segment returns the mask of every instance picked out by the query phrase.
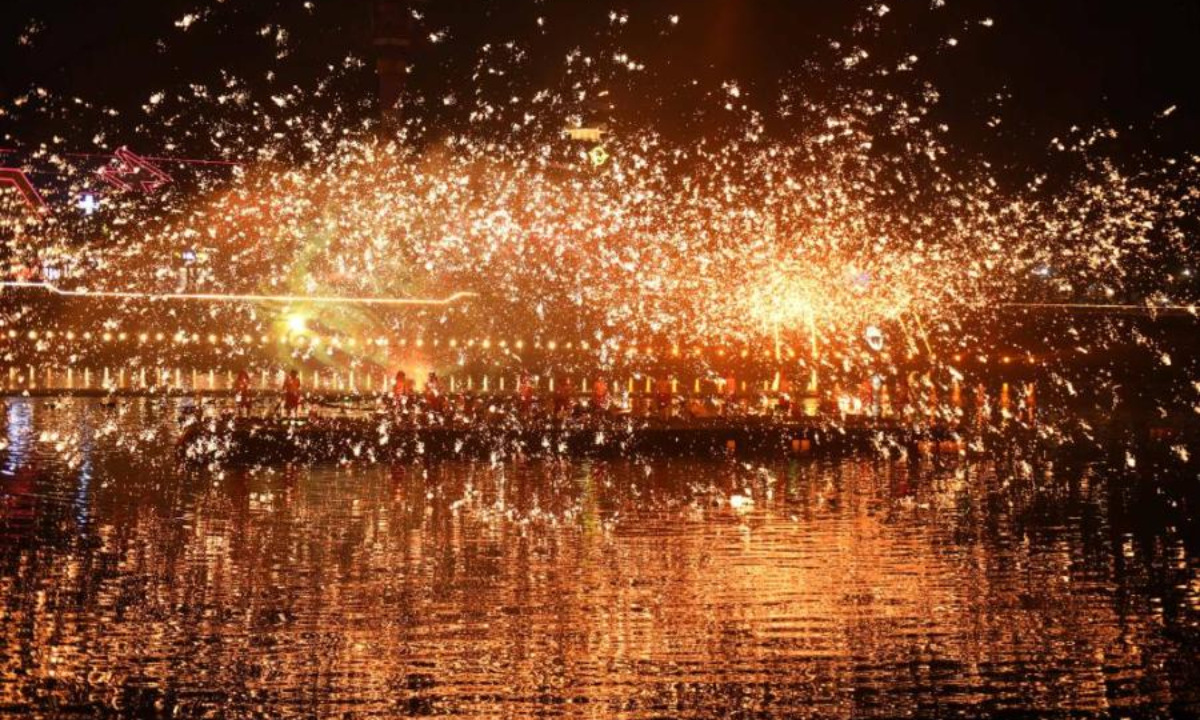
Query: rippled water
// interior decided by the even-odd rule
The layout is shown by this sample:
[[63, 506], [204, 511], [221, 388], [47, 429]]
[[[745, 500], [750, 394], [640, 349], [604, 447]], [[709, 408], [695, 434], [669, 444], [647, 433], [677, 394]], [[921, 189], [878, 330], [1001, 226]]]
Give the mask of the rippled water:
[[1200, 712], [1200, 576], [1193, 510], [1150, 478], [1080, 465], [998, 467], [987, 462], [896, 463], [870, 458], [817, 458], [767, 464], [729, 462], [440, 464], [383, 467], [184, 471], [172, 456], [178, 405], [138, 400], [110, 410], [93, 401], [8, 400], [0, 458], [0, 709], [6, 713], [258, 717], [306, 716], [837, 717], [1049, 715], [1184, 716]]

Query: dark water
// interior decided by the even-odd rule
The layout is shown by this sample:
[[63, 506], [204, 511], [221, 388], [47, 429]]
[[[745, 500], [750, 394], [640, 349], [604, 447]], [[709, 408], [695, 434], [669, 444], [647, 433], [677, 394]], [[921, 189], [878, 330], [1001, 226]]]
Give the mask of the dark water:
[[137, 400], [113, 411], [85, 401], [7, 401], [0, 465], [0, 708], [3, 714], [211, 717], [388, 717], [409, 715], [622, 717], [1185, 716], [1200, 713], [1200, 570], [1190, 509], [1144, 470], [973, 462], [897, 463], [868, 458], [812, 459], [766, 464], [726, 462], [441, 464], [407, 467], [184, 471], [173, 460], [177, 405]]

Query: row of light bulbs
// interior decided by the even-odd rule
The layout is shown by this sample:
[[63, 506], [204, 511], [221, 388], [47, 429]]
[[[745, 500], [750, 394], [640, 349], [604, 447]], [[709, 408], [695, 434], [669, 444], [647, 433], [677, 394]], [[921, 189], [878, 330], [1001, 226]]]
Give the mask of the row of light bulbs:
[[[57, 339], [112, 342], [171, 342], [175, 344], [196, 344], [206, 341], [211, 345], [236, 345], [240, 341], [235, 336], [210, 334], [203, 338], [200, 334], [180, 331], [170, 335], [162, 332], [150, 333], [135, 333], [106, 331], [97, 333], [68, 331], [62, 332], [29, 330], [23, 336], [32, 341]], [[523, 350], [527, 348], [551, 351], [570, 350], [590, 351], [593, 346], [587, 341], [560, 343], [554, 340], [529, 344], [522, 340], [511, 341], [505, 340], [493, 341], [489, 339], [448, 340], [434, 339], [428, 342], [421, 338], [411, 340], [403, 339], [394, 342], [385, 337], [365, 339], [361, 344], [368, 347], [411, 346], [417, 348], [429, 347], [458, 349], [469, 348]], [[277, 341], [286, 344], [354, 348], [361, 343], [356, 338], [323, 337], [307, 334], [289, 334], [277, 336]], [[241, 345], [267, 345], [274, 343], [273, 336], [243, 334], [240, 338]], [[677, 358], [686, 355], [700, 356], [704, 353], [699, 347], [686, 352], [676, 345], [670, 353]], [[628, 356], [652, 354], [648, 347], [629, 346], [623, 352]], [[749, 356], [749, 350], [727, 352], [723, 347], [714, 351], [718, 356], [737, 355], [744, 358]], [[18, 339], [23, 334], [11, 329], [6, 333], [9, 339]], [[795, 349], [788, 348], [780, 351], [792, 358], [796, 357]], [[774, 357], [774, 352], [768, 352], [765, 356]], [[619, 353], [621, 348], [612, 348]]]
[[[135, 341], [140, 344], [152, 342], [169, 342], [180, 345], [197, 344], [207, 341], [209, 345], [238, 345], [238, 338], [228, 335], [209, 334], [202, 338], [201, 334], [179, 331], [170, 335], [162, 332], [148, 333], [135, 333], [106, 331], [95, 333], [89, 331], [84, 333], [29, 330], [23, 334], [30, 341], [62, 339], [69, 341], [80, 339], [86, 342], [98, 340], [106, 343]], [[587, 341], [559, 343], [555, 341], [536, 341], [531, 345], [522, 340], [501, 340], [494, 342], [490, 339], [447, 340], [433, 339], [427, 343], [422, 337], [412, 340], [402, 339], [394, 342], [385, 337], [367, 339], [360, 344], [367, 347], [384, 348], [392, 346], [422, 348], [426, 347], [458, 349], [467, 348], [514, 350], [521, 351], [528, 347], [548, 351], [571, 350], [590, 351], [593, 345]], [[344, 347], [353, 348], [360, 346], [358, 339], [334, 337], [327, 338], [306, 334], [287, 334], [276, 337], [279, 343], [313, 347], [328, 346], [331, 350]], [[273, 336], [244, 334], [239, 338], [242, 345], [256, 344], [263, 346], [274, 343]], [[613, 346], [612, 351], [630, 357], [653, 355], [649, 347], [630, 346], [623, 349]], [[685, 349], [675, 345], [670, 352], [671, 357], [703, 357], [704, 351], [700, 348]], [[798, 357], [794, 348], [781, 348], [778, 355], [772, 350], [764, 351], [763, 356], [767, 360]], [[750, 358], [750, 351], [746, 349], [728, 351], [724, 348], [718, 348], [712, 352], [718, 357]], [[1017, 356], [1005, 354], [996, 357], [1003, 365], [1023, 361], [1032, 364], [1036, 362], [1032, 355]], [[986, 355], [952, 356], [955, 363], [973, 360], [983, 363], [989, 362]], [[23, 336], [17, 330], [9, 329], [6, 335], [11, 340]], [[909, 352], [908, 360], [916, 356]]]

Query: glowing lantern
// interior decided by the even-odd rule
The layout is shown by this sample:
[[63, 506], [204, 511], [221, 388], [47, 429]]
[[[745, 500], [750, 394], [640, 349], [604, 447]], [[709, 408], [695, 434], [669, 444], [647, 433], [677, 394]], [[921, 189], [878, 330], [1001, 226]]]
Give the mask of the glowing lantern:
[[882, 351], [884, 344], [884, 340], [882, 332], [878, 327], [871, 325], [866, 328], [864, 335], [865, 341], [871, 349], [877, 352]]
[[598, 168], [604, 165], [610, 158], [608, 151], [602, 146], [595, 146], [589, 153], [589, 158], [593, 166]]

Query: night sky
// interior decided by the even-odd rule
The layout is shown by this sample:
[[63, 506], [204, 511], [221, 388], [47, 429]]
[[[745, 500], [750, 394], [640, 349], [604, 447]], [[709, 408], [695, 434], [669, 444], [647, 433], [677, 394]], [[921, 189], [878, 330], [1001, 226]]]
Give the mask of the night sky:
[[[922, 57], [915, 79], [928, 80], [943, 93], [942, 107], [963, 147], [987, 146], [991, 152], [1041, 151], [1049, 139], [1073, 126], [1112, 125], [1125, 131], [1136, 151], [1179, 153], [1193, 150], [1200, 96], [1195, 43], [1200, 34], [1200, 5], [1191, 0], [1146, 0], [1141, 2], [949, 0], [944, 8], [931, 11], [929, 2], [898, 0], [880, 33], [860, 40], [875, 56], [916, 52]], [[623, 50], [648, 67], [634, 84], [613, 87], [612, 119], [633, 118], [672, 133], [704, 133], [708, 127], [705, 98], [727, 80], [741, 83], [750, 102], [769, 107], [782, 81], [814, 96], [833, 91], [840, 79], [810, 69], [831, 62], [830, 40], [851, 40], [849, 28], [863, 13], [859, 3], [782, 0], [665, 0], [605, 3], [522, 0], [441, 0], [425, 4], [412, 78], [413, 89], [431, 99], [468, 87], [480, 45], [516, 40], [529, 51], [519, 83], [533, 89], [559, 75], [567, 52], [578, 46], [584, 53]], [[256, 90], [309, 86], [347, 55], [370, 56], [370, 3], [366, 0], [264, 2], [257, 0], [136, 0], [102, 3], [73, 0], [6, 0], [0, 12], [0, 91], [5, 101], [38, 85], [58, 96], [78, 96], [132, 116], [153, 92], [217, 81], [222, 69], [246, 78]], [[85, 120], [56, 127], [8, 125], [11, 146], [50, 133], [86, 141], [93, 131]], [[349, 104], [368, 102], [372, 84], [369, 65], [339, 96]], [[287, 56], [279, 60], [273, 34], [280, 26], [288, 31]], [[985, 130], [986, 119], [997, 112], [1005, 119], [1000, 133]], [[175, 24], [189, 12], [200, 16], [186, 31]], [[609, 10], [630, 16], [624, 27], [609, 22]], [[950, 35], [961, 41], [953, 50], [943, 45]], [[984, 30], [977, 22], [992, 17], [996, 26]], [[444, 33], [444, 42], [429, 43], [430, 33]], [[1169, 119], [1157, 117], [1169, 106], [1178, 106]], [[677, 28], [667, 21], [672, 13], [681, 16]]]

